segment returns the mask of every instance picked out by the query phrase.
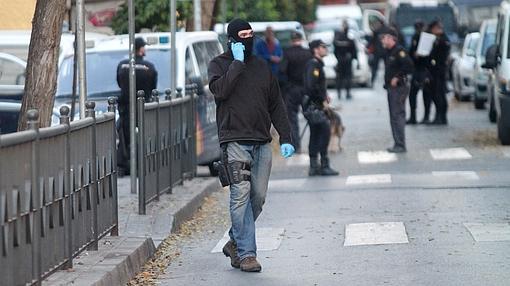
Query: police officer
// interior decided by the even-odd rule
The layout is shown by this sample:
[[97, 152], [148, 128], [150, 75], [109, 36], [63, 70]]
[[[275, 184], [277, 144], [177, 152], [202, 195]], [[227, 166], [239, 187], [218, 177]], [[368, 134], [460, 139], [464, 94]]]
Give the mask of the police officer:
[[309, 50], [303, 47], [303, 35], [298, 32], [294, 32], [291, 36], [292, 46], [283, 50], [283, 57], [280, 66], [281, 82], [281, 86], [285, 96], [286, 105], [291, 128], [292, 141], [296, 149], [297, 154], [301, 152], [301, 142], [298, 118], [299, 109], [303, 101], [304, 88], [303, 83], [303, 76], [305, 72], [305, 67], [308, 60], [312, 58], [312, 56]]
[[276, 76], [272, 72], [270, 66], [262, 59], [252, 55], [253, 45], [253, 29], [249, 23], [240, 19], [230, 21], [227, 29], [228, 35], [228, 51], [216, 57], [209, 63], [208, 72], [210, 89], [215, 98], [217, 109], [217, 120], [219, 140], [223, 153], [223, 165], [227, 165], [228, 183], [230, 187], [230, 211], [232, 226], [229, 232], [230, 239], [223, 248], [223, 253], [230, 258], [231, 266], [246, 272], [260, 272], [262, 267], [257, 260], [257, 249], [255, 237], [255, 222], [262, 210], [266, 195], [271, 168], [272, 153], [270, 128], [272, 123], [280, 136], [280, 149], [282, 157], [289, 158], [294, 152], [294, 148], [291, 144], [290, 128], [285, 107]]
[[436, 39], [429, 58], [429, 70], [431, 74], [430, 92], [432, 93], [432, 99], [436, 108], [436, 113], [434, 121], [430, 123], [433, 125], [447, 125], [447, 107], [446, 91], [447, 65], [451, 46], [448, 38], [444, 32], [442, 24], [440, 20], [435, 20], [429, 24], [428, 31], [436, 36]]
[[392, 28], [386, 27], [381, 33], [381, 42], [384, 48], [388, 51], [385, 63], [385, 87], [388, 93], [388, 101], [389, 105], [390, 121], [394, 142], [394, 147], [388, 148], [388, 152], [397, 153], [401, 153], [406, 152], [405, 133], [405, 102], [409, 92], [409, 84], [407, 78], [413, 71], [413, 64], [412, 60], [404, 48], [398, 44], [398, 32]]
[[349, 27], [348, 23], [345, 19], [343, 22], [341, 31], [336, 31], [334, 37], [334, 53], [338, 63], [336, 70], [337, 71], [336, 80], [337, 95], [339, 100], [341, 97], [341, 87], [345, 88], [346, 92], [346, 98], [349, 99], [352, 97], [350, 91], [352, 83], [352, 62], [355, 58], [357, 61], [357, 51], [355, 43], [348, 35]]
[[[328, 103], [329, 99], [327, 93], [323, 58], [329, 53], [326, 44], [321, 40], [315, 40], [309, 43], [310, 52], [312, 52], [313, 58], [308, 61], [305, 70], [304, 84], [307, 97], [306, 103], [304, 105], [305, 115], [313, 113], [313, 115], [308, 115], [308, 121], [310, 129], [309, 151], [310, 163], [309, 176], [318, 176], [316, 175], [327, 176], [338, 175], [339, 173], [330, 167], [328, 152], [328, 147], [330, 139], [330, 123], [324, 112], [324, 105]], [[320, 167], [318, 159], [320, 153]]]
[[[121, 89], [121, 94], [118, 102], [120, 119], [119, 136], [118, 161], [119, 171], [120, 175], [129, 175], [129, 149], [130, 142], [129, 107], [129, 59], [125, 59], [118, 64], [117, 71], [117, 81], [118, 85]], [[157, 85], [157, 72], [154, 66], [151, 62], [144, 60], [146, 53], [145, 49], [146, 43], [143, 38], [135, 38], [135, 60], [136, 86], [135, 90], [144, 90], [146, 101], [151, 97], [153, 89], [156, 89]]]
[[417, 50], [421, 34], [424, 30], [424, 22], [417, 20], [414, 26], [415, 32], [412, 38], [409, 53], [413, 60], [415, 69], [412, 76], [411, 86], [409, 98], [410, 110], [410, 117], [406, 123], [409, 124], [417, 124], [416, 116], [417, 100], [417, 94], [421, 88], [424, 105], [424, 115], [423, 120], [419, 123], [425, 124], [429, 122], [430, 107], [432, 100], [429, 88], [424, 87], [430, 83], [430, 74], [427, 66], [429, 61], [428, 57], [417, 55]]

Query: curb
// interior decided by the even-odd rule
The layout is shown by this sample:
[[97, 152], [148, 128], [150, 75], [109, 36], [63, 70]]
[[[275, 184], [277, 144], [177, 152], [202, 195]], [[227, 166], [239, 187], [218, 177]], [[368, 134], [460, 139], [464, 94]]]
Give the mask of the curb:
[[217, 180], [216, 180], [205, 187], [202, 192], [198, 194], [187, 204], [176, 212], [173, 216], [173, 220], [171, 230], [170, 228], [170, 233], [173, 233], [178, 230], [183, 223], [188, 220], [192, 218], [192, 217], [201, 206], [203, 203], [204, 199], [210, 195], [214, 192], [219, 190], [222, 188]]

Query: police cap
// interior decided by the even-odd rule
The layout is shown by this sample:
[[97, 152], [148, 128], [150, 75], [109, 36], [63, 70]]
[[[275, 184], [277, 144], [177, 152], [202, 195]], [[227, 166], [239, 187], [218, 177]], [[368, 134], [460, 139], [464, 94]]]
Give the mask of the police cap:
[[327, 47], [327, 46], [322, 40], [318, 39], [319, 40], [315, 40], [309, 43], [309, 47], [311, 51], [312, 50], [319, 47], [320, 46], [322, 46]]

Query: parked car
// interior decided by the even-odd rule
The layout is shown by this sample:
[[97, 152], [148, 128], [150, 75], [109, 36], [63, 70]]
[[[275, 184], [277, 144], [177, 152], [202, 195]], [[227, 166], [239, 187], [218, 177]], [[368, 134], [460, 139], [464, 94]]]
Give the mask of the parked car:
[[[184, 88], [186, 84], [196, 83], [199, 87], [199, 95], [197, 101], [197, 160], [199, 165], [206, 165], [210, 167], [211, 172], [216, 173], [211, 164], [220, 159], [220, 152], [216, 121], [216, 108], [214, 98], [208, 87], [208, 77], [207, 70], [210, 60], [223, 52], [216, 33], [208, 31], [206, 32], [178, 32], [176, 37], [177, 59], [177, 87]], [[115, 96], [120, 96], [120, 89], [116, 80], [116, 72], [118, 63], [122, 60], [128, 58], [129, 39], [128, 35], [118, 35], [96, 41], [95, 46], [88, 49], [86, 58], [88, 98], [95, 101], [98, 105], [106, 107], [108, 97]], [[146, 50], [146, 59], [154, 64], [158, 74], [158, 82], [157, 89], [163, 97], [165, 89], [170, 88], [170, 56], [171, 52], [170, 33], [143, 33], [135, 36], [144, 38], [147, 43]], [[71, 103], [72, 76], [73, 56], [69, 55], [63, 59], [58, 78], [59, 84], [56, 96], [55, 106]]]
[[453, 64], [452, 77], [454, 93], [456, 98], [461, 101], [470, 100], [475, 92], [474, 72], [476, 65], [476, 49], [480, 34], [477, 32], [471, 33], [466, 36], [464, 42], [463, 47], [460, 54], [454, 62]]
[[[28, 56], [31, 34], [31, 30], [23, 30], [21, 31], [0, 31], [0, 53], [9, 54], [9, 58], [4, 56], [3, 60], [9, 61], [9, 75], [8, 79], [11, 84], [4, 86], [0, 86], [0, 97], [4, 99], [20, 101], [23, 95], [24, 89], [25, 73], [26, 61]], [[61, 36], [58, 62], [59, 72], [62, 68], [62, 64], [65, 58], [74, 56], [74, 43], [75, 35], [71, 33], [65, 32]], [[90, 47], [94, 46], [95, 40], [108, 37], [107, 35], [96, 33], [86, 33], [86, 46]], [[60, 83], [57, 80], [57, 90]], [[74, 117], [79, 117], [78, 111]], [[0, 64], [3, 58], [0, 55]], [[107, 110], [106, 105], [103, 111]], [[58, 109], [59, 106], [55, 105]]]
[[510, 27], [508, 24], [510, 21], [510, 3], [506, 2], [502, 2], [498, 13], [496, 35], [496, 44], [488, 49], [486, 57], [486, 62], [484, 67], [493, 69], [494, 73], [491, 83], [494, 87], [495, 93], [493, 97], [494, 101], [494, 109], [496, 113], [497, 131], [499, 140], [505, 145], [510, 145], [510, 52], [510, 48], [508, 43], [510, 39]]
[[[4, 134], [16, 132], [18, 124], [19, 116], [21, 108], [21, 103], [14, 101], [0, 101], [0, 134]], [[60, 124], [60, 116], [59, 111], [54, 109], [52, 115], [51, 126]]]
[[0, 52], [0, 101], [9, 100], [20, 101], [22, 97], [24, 90], [25, 76], [26, 62], [23, 60], [13, 55], [5, 53]]
[[[483, 20], [480, 30], [480, 37], [476, 49], [476, 62], [474, 74], [475, 86], [475, 90], [473, 99], [474, 105], [476, 109], [483, 109], [485, 104], [488, 100], [490, 94], [489, 87], [489, 79], [491, 70], [483, 68], [482, 67], [485, 63], [485, 56], [488, 48], [495, 43], [496, 33], [496, 27], [497, 23], [496, 19]], [[489, 104], [493, 104], [493, 100], [491, 100]], [[492, 117], [495, 123], [495, 115]]]
[[[310, 40], [320, 39], [328, 45], [329, 53], [323, 60], [325, 65], [324, 69], [328, 86], [336, 86], [336, 70], [337, 60], [334, 54], [334, 46], [332, 45], [335, 31], [340, 30], [344, 19], [330, 19], [316, 22], [309, 36]], [[369, 64], [368, 58], [363, 41], [357, 22], [352, 19], [347, 19], [349, 26], [349, 37], [355, 41], [358, 60], [354, 60], [352, 63], [353, 77], [353, 83], [357, 85], [366, 86], [371, 86], [371, 70]]]

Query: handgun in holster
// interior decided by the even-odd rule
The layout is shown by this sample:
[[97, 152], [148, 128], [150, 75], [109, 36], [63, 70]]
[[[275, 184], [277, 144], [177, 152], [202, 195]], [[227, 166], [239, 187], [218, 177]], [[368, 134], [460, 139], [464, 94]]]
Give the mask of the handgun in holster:
[[251, 169], [249, 163], [235, 161], [229, 163], [228, 161], [227, 144], [221, 145], [222, 153], [221, 160], [213, 163], [213, 167], [218, 173], [221, 185], [224, 187], [234, 184], [242, 183], [240, 182], [244, 181], [250, 181], [251, 179], [250, 173]]

